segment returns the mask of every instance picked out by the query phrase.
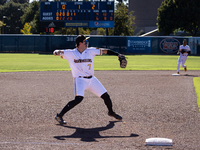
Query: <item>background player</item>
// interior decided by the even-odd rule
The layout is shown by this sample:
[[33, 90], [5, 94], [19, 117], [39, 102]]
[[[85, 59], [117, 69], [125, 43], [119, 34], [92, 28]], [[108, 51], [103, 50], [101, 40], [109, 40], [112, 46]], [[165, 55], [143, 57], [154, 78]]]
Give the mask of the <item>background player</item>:
[[180, 54], [178, 61], [177, 70], [177, 74], [179, 74], [180, 69], [180, 65], [184, 68], [185, 72], [187, 71], [187, 67], [184, 65], [186, 61], [188, 54], [190, 54], [191, 51], [189, 45], [188, 47], [187, 42], [185, 38], [183, 41], [183, 45], [180, 45], [179, 50], [177, 54]]
[[[115, 55], [121, 58], [123, 55], [113, 51], [107, 49], [103, 49], [91, 48], [93, 47], [88, 48], [89, 43], [88, 40], [89, 37], [86, 38], [84, 35], [78, 35], [76, 39], [76, 48], [72, 50], [56, 50], [52, 53], [56, 56], [60, 56], [65, 59], [68, 60], [71, 70], [73, 78], [75, 99], [67, 103], [67, 105], [62, 109], [60, 113], [57, 114], [55, 118], [60, 124], [64, 124], [67, 122], [63, 120], [63, 115], [82, 101], [84, 97], [84, 92], [86, 89], [90, 91], [99, 97], [101, 97], [104, 101], [104, 102], [108, 109], [108, 115], [113, 117], [119, 120], [122, 120], [122, 117], [114, 112], [112, 108], [112, 102], [109, 95], [104, 87], [100, 82], [94, 75], [94, 59], [95, 55], [103, 55], [101, 54]], [[120, 61], [120, 67], [125, 66], [122, 68], [125, 68], [127, 63], [126, 59], [123, 59], [123, 61]]]

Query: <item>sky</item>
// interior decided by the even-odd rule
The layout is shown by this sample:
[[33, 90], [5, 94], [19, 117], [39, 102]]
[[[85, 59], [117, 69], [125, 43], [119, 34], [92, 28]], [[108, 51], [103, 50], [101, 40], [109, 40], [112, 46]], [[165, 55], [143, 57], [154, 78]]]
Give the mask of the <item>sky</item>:
[[[31, 4], [34, 0], [29, 0], [29, 1]], [[36, 0], [37, 1], [39, 0]]]
[[[34, 1], [35, 0], [29, 0], [30, 3]], [[37, 0], [35, 1], [40, 1], [38, 0]]]

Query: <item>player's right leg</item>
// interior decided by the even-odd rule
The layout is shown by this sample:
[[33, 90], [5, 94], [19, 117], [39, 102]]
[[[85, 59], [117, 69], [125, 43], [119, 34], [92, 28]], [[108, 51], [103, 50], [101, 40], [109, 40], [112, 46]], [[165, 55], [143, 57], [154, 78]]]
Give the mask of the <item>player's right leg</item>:
[[67, 123], [63, 120], [62, 116], [63, 117], [65, 113], [66, 113], [71, 109], [77, 105], [82, 101], [84, 97], [84, 93], [86, 85], [83, 79], [79, 78], [74, 78], [74, 87], [75, 99], [67, 103], [67, 105], [62, 109], [60, 113], [56, 115], [55, 119], [61, 124], [65, 124]]
[[177, 74], [179, 74], [181, 62], [181, 57], [179, 56], [177, 67]]
[[66, 113], [71, 109], [77, 105], [82, 101], [84, 97], [82, 96], [76, 96], [75, 99], [67, 103], [67, 105], [62, 109], [60, 113], [56, 115], [55, 120], [59, 122], [61, 124], [66, 124], [66, 120], [65, 122], [62, 117], [63, 117], [65, 113]]

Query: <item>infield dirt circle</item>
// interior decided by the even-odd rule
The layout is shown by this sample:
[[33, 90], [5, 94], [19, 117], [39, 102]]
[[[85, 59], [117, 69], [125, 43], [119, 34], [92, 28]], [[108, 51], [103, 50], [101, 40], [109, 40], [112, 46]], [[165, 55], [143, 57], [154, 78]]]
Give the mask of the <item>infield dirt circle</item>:
[[[180, 72], [181, 76], [171, 76], [175, 71], [95, 71], [95, 75], [108, 91], [112, 100], [114, 110], [123, 117], [123, 121], [118, 121], [112, 118], [107, 115], [107, 109], [102, 99], [87, 91], [86, 90], [84, 100], [63, 117], [67, 122], [65, 126], [58, 125], [54, 118], [57, 113], [71, 100], [74, 98], [74, 90], [72, 76], [70, 71], [51, 71], [47, 72], [28, 72], [6, 73], [0, 73], [0, 128], [0, 150], [12, 149], [17, 150], [25, 149], [44, 150], [48, 149], [57, 150], [83, 150], [87, 149], [98, 150], [109, 150], [136, 149], [140, 150], [151, 149], [176, 149], [180, 150], [187, 149], [189, 150], [194, 149], [198, 150], [200, 147], [200, 114], [198, 111], [197, 99], [193, 82], [193, 77], [200, 77], [200, 71], [194, 71]], [[173, 140], [173, 146], [145, 146], [145, 139], [153, 137], [168, 138]]]

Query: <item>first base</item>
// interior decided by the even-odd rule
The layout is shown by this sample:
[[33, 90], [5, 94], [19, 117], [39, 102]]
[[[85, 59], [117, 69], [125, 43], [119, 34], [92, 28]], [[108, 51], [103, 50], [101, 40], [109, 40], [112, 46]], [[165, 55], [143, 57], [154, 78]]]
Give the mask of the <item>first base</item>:
[[174, 73], [176, 74], [172, 74], [172, 76], [180, 76], [180, 74]]
[[172, 139], [164, 138], [148, 138], [147, 140], [146, 138], [145, 145], [156, 146], [172, 146], [173, 144]]

